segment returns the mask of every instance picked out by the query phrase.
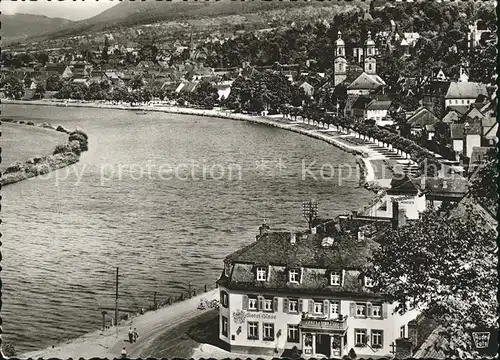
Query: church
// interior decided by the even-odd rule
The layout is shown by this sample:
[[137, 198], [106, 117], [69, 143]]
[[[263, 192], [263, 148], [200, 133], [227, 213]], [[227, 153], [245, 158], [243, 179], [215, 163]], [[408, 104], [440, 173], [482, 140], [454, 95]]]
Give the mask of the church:
[[380, 125], [390, 125], [391, 121], [387, 121], [387, 116], [391, 103], [385, 94], [386, 83], [381, 77], [377, 75], [377, 63], [376, 56], [378, 52], [370, 31], [368, 31], [366, 40], [363, 47], [354, 49], [354, 64], [349, 64], [346, 57], [346, 48], [341, 31], [339, 31], [334, 50], [335, 56], [334, 60], [333, 83], [337, 93], [339, 85], [344, 88], [347, 96], [343, 107], [345, 115], [350, 115], [364, 119], [373, 119]]

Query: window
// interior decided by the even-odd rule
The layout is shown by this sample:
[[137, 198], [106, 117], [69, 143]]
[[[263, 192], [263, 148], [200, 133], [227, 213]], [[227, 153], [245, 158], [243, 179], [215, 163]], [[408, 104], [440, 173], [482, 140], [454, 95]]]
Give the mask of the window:
[[372, 65], [370, 62], [368, 65], [368, 70], [372, 71], [370, 70], [372, 70]]
[[256, 297], [249, 297], [248, 311], [249, 310], [257, 310], [257, 301], [258, 301]]
[[257, 281], [266, 281], [267, 278], [266, 273], [266, 268], [262, 267], [258, 267], [260, 268], [257, 268]]
[[288, 325], [288, 337], [287, 341], [289, 342], [293, 342], [298, 343], [299, 341], [299, 329], [298, 325]]
[[336, 271], [335, 271], [330, 274], [330, 281], [331, 285], [340, 285], [341, 283], [341, 276], [340, 272]]
[[313, 310], [315, 314], [322, 314], [323, 312], [323, 302], [316, 302], [315, 300]]
[[366, 336], [367, 330], [365, 329], [355, 329], [355, 346], [362, 346], [366, 345], [367, 341], [367, 337]]
[[373, 304], [372, 307], [372, 317], [381, 318], [382, 316], [382, 306], [379, 304]]
[[405, 329], [405, 325], [404, 325], [400, 327], [400, 338], [404, 338], [407, 336], [405, 336], [406, 334]]
[[356, 316], [359, 317], [366, 317], [366, 304], [361, 304], [357, 303], [356, 306]]
[[269, 341], [273, 341], [274, 339], [274, 324], [270, 323], [264, 323], [263, 326], [263, 340]]
[[273, 300], [271, 299], [264, 299], [263, 305], [264, 304], [263, 310], [266, 311], [273, 311]]
[[381, 330], [372, 330], [371, 333], [371, 343], [372, 347], [380, 348], [383, 347], [383, 331]]
[[223, 316], [221, 318], [221, 329], [222, 335], [227, 337], [228, 335], [228, 321], [227, 317]]
[[293, 269], [289, 271], [289, 281], [292, 283], [299, 283], [299, 270], [295, 269]]
[[365, 287], [369, 288], [367, 287], [373, 287], [373, 280], [370, 278], [366, 276], [365, 277], [364, 279]]
[[221, 291], [221, 301], [220, 301], [223, 307], [226, 308], [228, 307], [228, 302], [229, 300], [227, 292], [223, 291]]
[[259, 339], [258, 328], [258, 322], [248, 322], [248, 334], [247, 338], [250, 339], [257, 340]]
[[289, 309], [288, 309], [290, 313], [298, 313], [298, 300], [289, 300]]
[[462, 98], [461, 102], [463, 106], [464, 103], [464, 100]]
[[340, 302], [338, 301], [332, 301], [330, 304], [331, 313], [331, 317], [334, 318], [335, 318], [339, 317], [340, 313]]

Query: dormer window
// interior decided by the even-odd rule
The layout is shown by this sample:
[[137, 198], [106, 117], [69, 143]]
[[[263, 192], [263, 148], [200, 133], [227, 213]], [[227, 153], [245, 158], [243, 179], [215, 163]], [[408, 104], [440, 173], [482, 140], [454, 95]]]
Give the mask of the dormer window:
[[256, 273], [257, 282], [258, 281], [266, 281], [267, 279], [267, 269], [264, 267], [258, 267]]
[[364, 278], [364, 286], [368, 288], [373, 287], [374, 283], [373, 285], [373, 280], [370, 278], [366, 276]]
[[294, 283], [299, 283], [300, 275], [299, 270], [297, 269], [293, 269], [289, 270], [289, 282]]
[[332, 271], [330, 274], [330, 283], [331, 285], [340, 286], [341, 284], [341, 272], [339, 271]]

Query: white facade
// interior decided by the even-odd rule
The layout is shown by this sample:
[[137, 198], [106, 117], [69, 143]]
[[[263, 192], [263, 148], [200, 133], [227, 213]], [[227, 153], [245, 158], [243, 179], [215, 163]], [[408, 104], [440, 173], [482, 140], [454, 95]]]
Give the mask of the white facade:
[[399, 205], [399, 209], [404, 211], [406, 218], [413, 220], [419, 219], [419, 214], [426, 210], [426, 198], [424, 194], [423, 196], [409, 194], [409, 195], [386, 194], [368, 209], [365, 211], [367, 216], [384, 217], [393, 217], [393, 202], [397, 201]]
[[475, 98], [455, 98], [453, 99], [445, 99], [445, 107], [451, 106], [464, 105], [464, 106], [467, 105], [467, 106], [474, 103], [475, 102]]
[[375, 120], [377, 125], [380, 126], [388, 126], [393, 124], [393, 120], [389, 118], [388, 117], [388, 109], [367, 109], [366, 112], [366, 118], [369, 119]]
[[464, 155], [470, 158], [472, 154], [474, 146], [475, 147], [480, 147], [481, 145], [481, 136], [478, 134], [467, 134], [465, 138], [464, 147], [463, 152], [464, 150]]
[[454, 151], [458, 153], [462, 153], [463, 151], [463, 139], [453, 139], [452, 142], [452, 146]]
[[[377, 302], [373, 299], [360, 297], [355, 299], [332, 295], [315, 296], [295, 294], [264, 293], [233, 291], [220, 287], [221, 294], [228, 294], [225, 308], [221, 296], [220, 317], [220, 339], [228, 344], [231, 351], [252, 353], [276, 353], [279, 357], [284, 350], [295, 347], [302, 352], [302, 357], [322, 355], [339, 358], [347, 354], [352, 347], [358, 356], [377, 356], [390, 355], [397, 338], [401, 337], [401, 327], [406, 328], [408, 323], [419, 315], [416, 310], [408, 312], [403, 315], [392, 314], [394, 306]], [[268, 311], [256, 309], [252, 310], [254, 302], [250, 306], [248, 301], [253, 295], [255, 299], [269, 299]], [[302, 317], [302, 312], [307, 313], [306, 319]]]

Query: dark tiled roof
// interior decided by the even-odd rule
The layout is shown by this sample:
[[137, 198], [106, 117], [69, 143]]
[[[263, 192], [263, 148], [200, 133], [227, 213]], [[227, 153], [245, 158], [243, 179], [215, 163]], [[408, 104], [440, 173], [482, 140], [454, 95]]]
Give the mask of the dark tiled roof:
[[468, 105], [449, 105], [448, 107], [449, 109], [457, 112], [458, 114], [463, 115], [468, 111], [469, 107]]
[[[336, 232], [333, 234], [311, 234], [297, 235], [295, 245], [290, 243], [291, 234], [288, 232], [271, 232], [265, 234], [256, 241], [248, 246], [235, 252], [227, 257], [226, 260], [236, 263], [250, 263], [262, 265], [268, 265], [270, 264], [288, 266], [320, 267], [325, 268], [355, 268], [353, 269], [363, 268], [367, 263], [372, 251], [377, 245], [374, 241], [368, 240], [363, 243], [358, 243], [354, 236]], [[335, 242], [332, 247], [322, 247], [322, 239], [328, 235], [334, 238]]]
[[452, 124], [451, 123], [450, 128], [451, 139], [457, 140], [465, 138], [464, 137], [464, 124]]
[[363, 110], [367, 108], [369, 104], [370, 104], [375, 101], [373, 99], [368, 97], [360, 96], [360, 97], [356, 99], [352, 105], [352, 108], [355, 109], [363, 109]]
[[453, 123], [459, 120], [460, 116], [456, 111], [452, 110], [451, 110], [443, 117], [442, 121], [446, 123]]
[[439, 120], [435, 115], [426, 108], [420, 108], [411, 116], [407, 119], [407, 123], [411, 125], [413, 127], [418, 126], [422, 127], [426, 125], [435, 125]]
[[[429, 193], [459, 193], [465, 195], [467, 191], [468, 187], [468, 180], [462, 177], [457, 176], [455, 177], [442, 178], [434, 177], [426, 177], [424, 181], [425, 191]], [[420, 178], [414, 180], [421, 184], [422, 182]]]
[[376, 90], [382, 86], [382, 84], [374, 79], [374, 78], [363, 72], [363, 73], [358, 76], [353, 82], [348, 85], [347, 89], [350, 90]]

